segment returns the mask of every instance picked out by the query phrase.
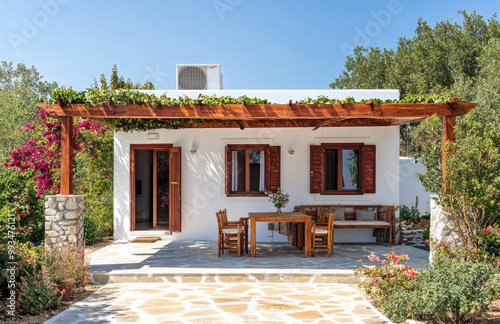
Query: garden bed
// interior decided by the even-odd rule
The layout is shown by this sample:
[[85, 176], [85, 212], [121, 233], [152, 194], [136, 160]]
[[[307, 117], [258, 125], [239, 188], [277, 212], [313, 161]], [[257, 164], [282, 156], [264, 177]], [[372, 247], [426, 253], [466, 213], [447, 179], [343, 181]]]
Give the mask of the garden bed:
[[[14, 317], [8, 316], [5, 300], [0, 300], [0, 323], [4, 323], [35, 324], [42, 323], [62, 312], [76, 303], [88, 297], [104, 285], [97, 285], [87, 284], [83, 291], [74, 291], [70, 301], [63, 301], [58, 308], [53, 310], [47, 310], [37, 315], [18, 314]], [[113, 237], [109, 236], [104, 238], [103, 242], [98, 243], [91, 245], [85, 247], [85, 255], [87, 256], [113, 242]]]
[[60, 307], [54, 310], [48, 310], [41, 313], [37, 315], [28, 315], [24, 314], [22, 315], [16, 314], [16, 317], [7, 316], [7, 311], [6, 304], [4, 300], [0, 300], [0, 323], [7, 323], [30, 324], [35, 324], [42, 323], [62, 312], [76, 303], [86, 298], [91, 295], [96, 291], [104, 285], [87, 285], [83, 291], [78, 293], [74, 293], [70, 301], [65, 302], [61, 302]]

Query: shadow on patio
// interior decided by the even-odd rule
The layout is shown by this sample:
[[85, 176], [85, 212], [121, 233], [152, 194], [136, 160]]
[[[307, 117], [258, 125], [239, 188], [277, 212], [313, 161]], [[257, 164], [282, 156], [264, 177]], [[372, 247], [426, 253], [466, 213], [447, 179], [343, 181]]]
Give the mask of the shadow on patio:
[[[362, 265], [374, 265], [366, 259], [372, 252], [380, 256], [387, 254], [393, 251], [399, 254], [404, 253], [410, 256], [409, 266], [419, 269], [425, 268], [424, 262], [428, 262], [428, 252], [420, 249], [402, 245], [390, 247], [386, 247], [379, 245], [356, 245], [334, 244], [335, 254], [329, 258], [325, 253], [320, 252], [311, 258], [305, 258], [303, 252], [286, 243], [257, 243], [257, 256], [252, 258], [245, 254], [241, 257], [231, 254], [226, 254], [219, 258], [217, 254], [216, 242], [210, 241], [160, 241], [155, 243], [114, 243], [91, 254], [91, 266], [89, 272], [95, 282], [186, 282], [186, 277], [197, 282], [205, 282], [224, 281], [219, 278], [225, 277], [229, 281], [286, 281], [283, 276], [287, 275], [317, 277], [331, 276], [330, 282], [339, 282], [338, 276], [353, 278], [353, 270]], [[359, 259], [363, 259], [363, 263], [357, 263]]]

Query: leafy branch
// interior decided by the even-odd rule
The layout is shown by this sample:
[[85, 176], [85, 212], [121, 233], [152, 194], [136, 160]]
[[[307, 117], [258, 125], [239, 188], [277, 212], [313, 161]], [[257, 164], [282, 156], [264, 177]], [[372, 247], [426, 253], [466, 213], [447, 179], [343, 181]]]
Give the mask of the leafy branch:
[[[244, 100], [246, 104], [273, 104], [268, 100], [255, 97], [242, 96], [235, 98], [230, 96], [200, 95], [196, 98], [190, 98], [185, 96], [177, 98], [169, 98], [165, 94], [159, 97], [153, 94], [132, 90], [108, 90], [90, 89], [86, 91], [77, 92], [71, 88], [61, 88], [54, 91], [49, 102], [54, 105], [59, 97], [63, 104], [84, 104], [87, 106], [107, 105], [110, 99], [114, 104], [129, 105], [145, 105], [155, 107], [166, 105], [178, 105], [182, 106], [192, 104], [241, 104]], [[373, 98], [373, 103], [377, 104], [382, 103], [450, 103], [450, 97], [443, 95], [411, 95], [399, 100], [384, 100], [377, 98]], [[295, 104], [350, 104], [359, 103], [363, 104], [367, 103], [370, 99], [364, 99], [357, 101], [352, 96], [345, 99], [329, 98], [325, 96], [320, 96], [315, 99], [309, 98], [302, 100], [295, 101]], [[459, 102], [465, 102], [462, 98]]]

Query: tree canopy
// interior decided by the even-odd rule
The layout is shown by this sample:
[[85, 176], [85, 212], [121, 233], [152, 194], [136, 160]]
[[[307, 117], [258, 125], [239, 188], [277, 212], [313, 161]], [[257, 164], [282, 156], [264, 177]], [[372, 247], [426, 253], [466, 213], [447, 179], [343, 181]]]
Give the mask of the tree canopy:
[[31, 122], [35, 119], [36, 113], [36, 104], [44, 101], [49, 98], [52, 91], [58, 87], [57, 82], [50, 82], [42, 80], [43, 78], [34, 66], [28, 67], [24, 64], [20, 63], [15, 66], [12, 62], [2, 61], [0, 64], [0, 114], [3, 118], [0, 118], [0, 158], [3, 163], [8, 157], [8, 151], [20, 146], [22, 142], [26, 140], [26, 135], [17, 131], [24, 125]]
[[486, 21], [482, 16], [473, 12], [459, 11], [464, 21], [459, 23], [450, 19], [439, 22], [433, 27], [420, 18], [415, 31], [415, 36], [411, 38], [401, 37], [398, 42], [396, 49], [381, 49], [377, 47], [355, 47], [353, 55], [346, 57], [345, 70], [329, 86], [336, 89], [351, 88], [399, 89], [402, 97], [413, 94], [420, 94], [439, 93], [458, 85], [462, 87], [467, 81], [469, 86], [473, 86], [481, 73], [481, 69], [484, 65], [484, 56], [488, 54], [487, 46], [491, 40], [499, 39], [500, 33], [500, 25], [495, 15]]
[[500, 221], [500, 74], [500, 25], [494, 14], [488, 21], [475, 12], [460, 11], [462, 23], [449, 19], [439, 22], [433, 27], [420, 18], [412, 38], [401, 37], [395, 49], [381, 49], [377, 47], [356, 47], [352, 56], [347, 57], [344, 71], [329, 85], [333, 88], [394, 88], [400, 90], [401, 96], [431, 94], [457, 96], [480, 104], [465, 116], [457, 118], [455, 143], [449, 143], [446, 161], [446, 180], [442, 174], [443, 152], [441, 119], [432, 117], [420, 123], [413, 124], [408, 133], [408, 127], [402, 128], [405, 139], [412, 141], [412, 154], [427, 167], [427, 172], [416, 175], [426, 190], [438, 194], [440, 203], [450, 211], [450, 221], [459, 225], [462, 241], [469, 245], [477, 245], [477, 231], [488, 221]]

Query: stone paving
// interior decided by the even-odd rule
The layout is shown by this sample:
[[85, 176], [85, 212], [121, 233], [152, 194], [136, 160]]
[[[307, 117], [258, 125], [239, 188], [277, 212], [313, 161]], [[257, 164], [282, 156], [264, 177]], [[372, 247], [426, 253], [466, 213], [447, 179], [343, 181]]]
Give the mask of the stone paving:
[[315, 284], [243, 283], [221, 284], [216, 283], [196, 284], [179, 283], [159, 284], [135, 284], [107, 284], [88, 299], [80, 302], [45, 323], [51, 324], [60, 323], [215, 323], [340, 323], [391, 323], [388, 319], [376, 310], [356, 289], [345, 284]]
[[89, 298], [73, 306], [45, 323], [391, 323], [388, 319], [376, 310], [355, 287], [364, 277], [352, 274], [357, 267], [373, 265], [366, 259], [372, 252], [380, 256], [392, 252], [409, 254], [411, 267], [423, 269], [428, 258], [428, 252], [408, 246], [385, 247], [378, 245], [334, 245], [335, 253], [330, 257], [321, 252], [312, 258], [304, 258], [303, 252], [285, 243], [257, 243], [257, 257], [252, 258], [247, 255], [238, 258], [235, 254], [226, 254], [219, 258], [217, 254], [216, 242], [202, 241], [160, 241], [153, 243], [114, 243], [90, 254], [91, 266], [89, 272], [94, 282], [107, 284]]
[[[418, 269], [423, 269], [428, 259], [428, 251], [402, 245], [387, 247], [379, 245], [334, 245], [334, 255], [328, 258], [325, 252], [318, 252], [315, 257], [305, 259], [303, 252], [285, 243], [263, 243], [257, 244], [257, 257], [253, 258], [246, 255], [238, 257], [233, 254], [226, 254], [218, 258], [217, 253], [216, 242], [208, 241], [159, 241], [155, 243], [114, 243], [91, 254], [91, 266], [89, 272], [95, 282], [105, 283], [110, 282], [178, 282], [185, 275], [191, 276], [195, 274], [213, 277], [224, 276], [250, 276], [247, 281], [284, 282], [283, 274], [321, 276], [326, 280], [320, 282], [355, 283], [360, 281], [353, 281], [353, 270], [363, 265], [373, 265], [366, 259], [369, 254], [374, 253], [380, 256], [393, 252], [404, 253], [410, 256], [409, 266]], [[357, 263], [359, 259], [363, 259], [363, 263]], [[202, 277], [199, 282], [204, 282]]]

